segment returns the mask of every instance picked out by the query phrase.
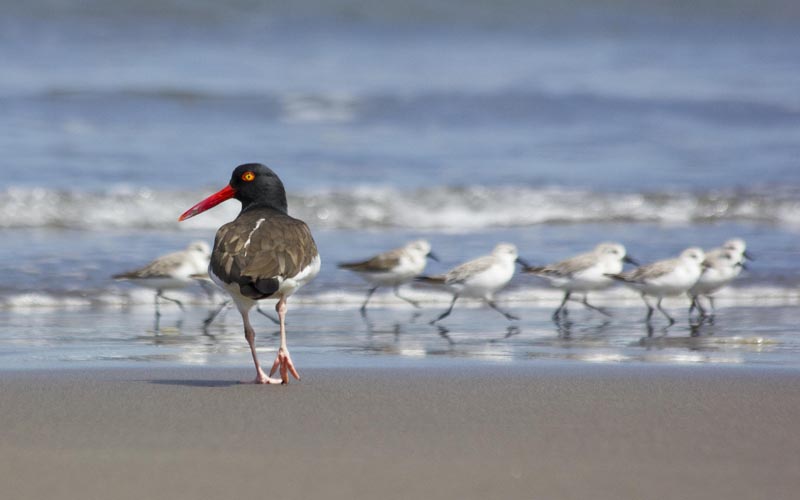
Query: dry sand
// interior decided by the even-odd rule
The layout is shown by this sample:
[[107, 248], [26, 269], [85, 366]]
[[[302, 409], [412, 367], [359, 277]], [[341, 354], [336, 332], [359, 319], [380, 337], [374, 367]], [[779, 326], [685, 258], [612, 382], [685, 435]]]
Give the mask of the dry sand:
[[521, 366], [426, 367], [414, 370], [360, 368], [301, 370], [304, 380], [286, 387], [254, 387], [230, 383], [250, 373], [244, 369], [174, 368], [0, 373], [0, 499], [147, 499], [264, 498], [303, 499], [470, 498], [613, 499], [800, 499], [800, 371], [721, 367], [556, 365], [535, 362]]

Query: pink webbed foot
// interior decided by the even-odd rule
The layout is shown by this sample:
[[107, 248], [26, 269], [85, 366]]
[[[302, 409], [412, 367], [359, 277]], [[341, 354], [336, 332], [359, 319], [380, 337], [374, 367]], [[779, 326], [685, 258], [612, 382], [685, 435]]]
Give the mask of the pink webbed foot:
[[265, 372], [259, 368], [256, 378], [252, 380], [246, 380], [239, 383], [246, 384], [258, 384], [262, 385], [267, 384], [280, 384], [282, 383], [281, 379], [274, 378], [267, 376]]
[[299, 381], [300, 377], [294, 366], [290, 356], [288, 350], [280, 348], [275, 361], [270, 371], [270, 378], [279, 368], [281, 377], [282, 384], [289, 384], [289, 379], [288, 374], [291, 373], [293, 377]]

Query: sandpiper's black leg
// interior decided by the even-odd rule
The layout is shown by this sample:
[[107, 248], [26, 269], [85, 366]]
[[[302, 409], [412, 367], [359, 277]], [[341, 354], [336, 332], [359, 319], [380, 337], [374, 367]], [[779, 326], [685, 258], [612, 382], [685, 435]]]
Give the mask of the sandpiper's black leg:
[[279, 325], [280, 323], [279, 319], [273, 316], [265, 311], [261, 309], [261, 307], [259, 303], [257, 303], [256, 306], [257, 311], [264, 316], [269, 319], [274, 323]]
[[225, 308], [229, 306], [230, 302], [231, 301], [227, 300], [222, 303], [219, 307], [210, 313], [208, 317], [203, 321], [204, 328], [207, 328], [218, 316]]
[[711, 313], [708, 315], [709, 319], [709, 323], [713, 324], [716, 314], [716, 310], [713, 296], [709, 295], [708, 297], [710, 305]]
[[485, 301], [490, 307], [503, 315], [509, 320], [519, 320], [519, 318], [503, 310], [496, 305], [493, 301], [489, 300]]
[[210, 282], [206, 280], [202, 279], [198, 279], [197, 281], [208, 297], [209, 301], [213, 301], [215, 293], [215, 289], [214, 285]]
[[645, 321], [648, 323], [650, 322], [654, 311], [654, 309], [647, 299], [646, 298], [645, 293], [641, 294], [642, 299], [645, 303], [648, 309], [648, 313], [647, 313]]
[[562, 311], [566, 314], [566, 305], [571, 296], [571, 292], [566, 292], [562, 301], [560, 305], [554, 312], [552, 316], [553, 321], [559, 321]]
[[584, 297], [581, 303], [588, 308], [597, 311], [606, 316], [610, 317], [611, 315], [609, 312], [602, 308], [589, 304], [587, 295], [584, 295]]
[[439, 321], [450, 315], [457, 300], [459, 296], [458, 295], [454, 295], [451, 303], [448, 309], [438, 317], [430, 322], [430, 324], [434, 324]]
[[154, 299], [155, 313], [154, 330], [156, 333], [160, 332], [160, 318], [161, 316], [159, 299], [162, 295], [162, 291], [157, 289]]
[[368, 291], [366, 298], [360, 309], [361, 314], [362, 316], [366, 316], [366, 308], [369, 301], [371, 297], [378, 288], [379, 287], [375, 286]]
[[154, 298], [155, 314], [156, 318], [158, 319], [161, 315], [160, 311], [159, 298], [162, 294], [161, 290], [158, 290]]
[[421, 307], [418, 302], [403, 296], [399, 293], [399, 285], [395, 285], [394, 288], [394, 294], [399, 298], [409, 303], [414, 306], [414, 307], [419, 308]]
[[170, 301], [178, 305], [181, 310], [181, 311], [185, 311], [184, 307], [181, 301], [165, 296], [161, 290], [159, 290], [157, 296], [169, 301]]
[[661, 303], [663, 299], [660, 296], [657, 303], [657, 307], [662, 314], [669, 320], [669, 324], [670, 326], [674, 324], [675, 322], [674, 318], [673, 318], [662, 308]]

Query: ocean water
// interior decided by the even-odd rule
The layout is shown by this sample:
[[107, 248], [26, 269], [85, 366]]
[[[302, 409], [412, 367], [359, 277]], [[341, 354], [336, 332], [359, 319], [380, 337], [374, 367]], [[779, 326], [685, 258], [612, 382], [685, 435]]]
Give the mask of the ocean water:
[[[110, 275], [137, 267], [194, 239], [212, 240], [215, 229], [238, 213], [234, 201], [179, 225], [179, 213], [226, 183], [234, 165], [254, 160], [268, 164], [282, 177], [289, 192], [290, 212], [310, 223], [323, 256], [321, 275], [292, 300], [303, 313], [296, 325], [324, 334], [290, 334], [292, 349], [320, 356], [403, 358], [409, 353], [444, 353], [449, 360], [477, 355], [519, 362], [540, 358], [649, 361], [646, 353], [663, 348], [673, 361], [706, 358], [800, 365], [796, 328], [800, 291], [800, 6], [791, 0], [706, 0], [689, 5], [623, 1], [375, 2], [128, 1], [0, 1], [0, 238], [0, 365], [19, 366], [36, 361], [181, 360], [196, 342], [212, 364], [226, 358], [199, 325], [211, 304], [200, 287], [177, 294], [192, 305], [180, 324], [168, 305], [158, 334], [152, 325], [151, 293], [111, 281]], [[699, 330], [683, 322], [667, 331], [644, 329], [640, 299], [620, 288], [592, 298], [616, 311], [610, 325], [581, 311], [567, 333], [548, 321], [560, 295], [533, 278], [517, 277], [499, 300], [524, 317], [512, 332], [497, 313], [467, 305], [448, 322], [449, 333], [427, 328], [424, 319], [447, 304], [447, 296], [421, 288], [411, 290], [427, 303], [419, 318], [388, 294], [378, 294], [368, 324], [356, 312], [366, 289], [359, 279], [335, 268], [336, 262], [362, 258], [419, 237], [428, 238], [443, 261], [428, 268], [433, 273], [489, 251], [499, 241], [515, 242], [526, 260], [544, 264], [592, 248], [598, 241], [619, 240], [641, 262], [666, 258], [693, 244], [711, 248], [732, 237], [744, 237], [757, 260], [721, 297], [718, 321]], [[210, 334], [227, 339], [239, 360], [242, 345], [235, 313]], [[669, 306], [680, 318], [687, 303], [676, 298]]]

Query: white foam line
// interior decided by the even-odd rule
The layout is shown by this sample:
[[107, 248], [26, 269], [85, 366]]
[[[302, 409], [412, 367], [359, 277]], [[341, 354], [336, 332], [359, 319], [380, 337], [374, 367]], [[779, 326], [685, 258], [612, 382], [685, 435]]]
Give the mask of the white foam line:
[[[127, 290], [121, 287], [114, 287], [92, 296], [66, 296], [44, 293], [24, 293], [7, 295], [0, 298], [0, 309], [106, 307], [153, 306], [153, 291], [141, 289]], [[800, 305], [800, 289], [763, 286], [724, 289], [714, 296], [717, 308], [738, 307], [783, 307]], [[555, 289], [530, 287], [519, 287], [497, 294], [496, 301], [511, 307], [548, 309], [557, 307], [563, 298], [563, 293]], [[339, 290], [315, 293], [304, 291], [292, 297], [291, 304], [296, 305], [336, 309], [360, 306], [365, 297], [365, 290]], [[628, 308], [644, 308], [641, 298], [637, 293], [625, 288], [618, 287], [607, 291], [591, 293], [589, 297], [591, 303], [598, 306]], [[447, 306], [453, 297], [445, 292], [420, 288], [409, 288], [403, 293], [426, 306], [435, 307]], [[219, 293], [211, 300], [203, 293], [172, 291], [168, 295], [188, 305], [215, 306], [227, 299], [226, 295]], [[377, 292], [370, 301], [371, 307], [406, 309], [410, 304], [398, 298], [390, 290]], [[683, 296], [666, 298], [663, 305], [668, 308], [689, 308], [689, 299]], [[476, 308], [484, 306], [481, 300], [463, 298], [459, 300], [459, 307]], [[572, 307], [582, 307], [577, 303]]]
[[[711, 220], [771, 221], [793, 227], [800, 225], [799, 193], [793, 190], [777, 194], [756, 189], [744, 193], [707, 191], [700, 193], [673, 191], [652, 194], [642, 193], [619, 193], [552, 187], [527, 187], [501, 186], [489, 188], [478, 186], [457, 187], [443, 186], [412, 190], [401, 190], [386, 186], [355, 186], [349, 190], [324, 190], [295, 194], [289, 200], [295, 211], [293, 215], [321, 227], [353, 229], [399, 227], [454, 232], [496, 227], [521, 227], [542, 224], [583, 223], [599, 221], [629, 221], [658, 222], [681, 225]], [[236, 204], [224, 205], [206, 215], [179, 224], [174, 216], [204, 193], [158, 191], [127, 187], [120, 187], [101, 194], [80, 191], [37, 188], [10, 187], [0, 191], [0, 228], [52, 227], [106, 230], [110, 228], [168, 228], [178, 230], [214, 229], [237, 216]], [[130, 210], [138, 213], [136, 218], [124, 217]]]

